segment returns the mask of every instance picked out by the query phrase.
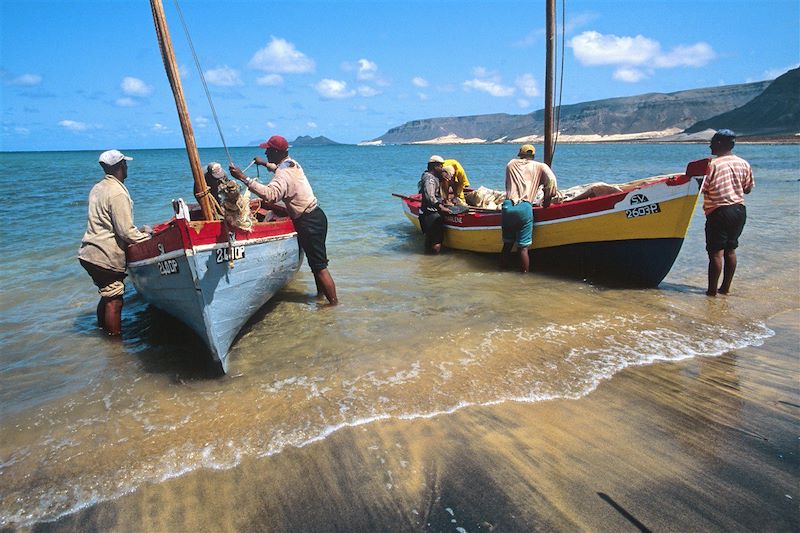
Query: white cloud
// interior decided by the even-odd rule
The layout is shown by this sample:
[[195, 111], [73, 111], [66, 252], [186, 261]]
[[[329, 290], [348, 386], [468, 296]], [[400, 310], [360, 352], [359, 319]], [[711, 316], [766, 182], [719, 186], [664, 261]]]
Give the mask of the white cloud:
[[375, 63], [363, 58], [358, 60], [358, 71], [356, 76], [358, 80], [367, 80], [374, 79], [378, 67]]
[[630, 65], [640, 65], [653, 59], [660, 51], [660, 43], [639, 35], [632, 37], [621, 37], [614, 35], [604, 35], [594, 31], [586, 31], [575, 37], [570, 41], [575, 55], [581, 64], [590, 66], [615, 64]]
[[525, 99], [519, 98], [517, 101], [518, 108], [525, 109], [530, 107], [530, 103], [529, 101]]
[[264, 124], [268, 127], [266, 128], [272, 129], [276, 128], [276, 124], [274, 122], [270, 121], [269, 121]]
[[430, 97], [426, 94], [421, 92], [418, 92], [417, 95], [418, 99], [422, 101], [426, 101], [429, 100]]
[[156, 133], [168, 133], [170, 132], [169, 128], [159, 123], [154, 123], [152, 127], [151, 128], [152, 131]]
[[314, 85], [314, 87], [319, 94], [324, 98], [329, 99], [340, 99], [352, 97], [357, 93], [353, 90], [348, 90], [346, 82], [338, 80], [328, 79], [322, 79], [321, 81]]
[[115, 100], [115, 104], [120, 107], [134, 107], [138, 105], [137, 101], [129, 97], [122, 97]]
[[209, 119], [203, 116], [198, 116], [192, 119], [193, 123], [199, 128], [206, 128], [209, 122]]
[[237, 70], [224, 65], [220, 67], [206, 71], [204, 74], [207, 82], [212, 85], [226, 87], [230, 87], [244, 85]]
[[800, 67], [800, 63], [795, 63], [782, 68], [776, 68], [767, 70], [763, 72], [763, 79], [768, 80], [774, 79], [785, 73], [790, 70]]
[[475, 78], [477, 79], [468, 80], [463, 82], [463, 86], [469, 89], [473, 89], [484, 92], [496, 97], [503, 97], [512, 96], [515, 92], [515, 88], [504, 86], [494, 81]]
[[569, 41], [575, 56], [581, 64], [590, 66], [615, 65], [619, 67], [614, 71], [613, 78], [619, 81], [634, 83], [649, 77], [656, 68], [699, 67], [706, 65], [717, 56], [710, 45], [704, 42], [699, 42], [692, 45], [679, 45], [666, 53], [662, 52], [660, 43], [641, 35], [633, 37], [628, 36], [604, 35], [594, 31], [586, 31]]
[[414, 86], [422, 88], [427, 87], [429, 84], [427, 80], [421, 77], [414, 77], [411, 81]]
[[61, 121], [57, 124], [68, 130], [78, 132], [85, 131], [91, 128], [91, 126], [83, 122], [66, 119]]
[[516, 79], [515, 84], [520, 89], [524, 96], [531, 97], [535, 97], [540, 95], [537, 83], [535, 79], [532, 74], [526, 73]]
[[613, 74], [613, 78], [619, 81], [630, 83], [634, 83], [646, 78], [647, 76], [645, 73], [638, 69], [630, 67], [619, 67]]
[[296, 49], [293, 44], [281, 38], [271, 36], [271, 41], [267, 46], [257, 51], [251, 59], [248, 66], [252, 68], [272, 73], [302, 73], [313, 72], [315, 68], [315, 62], [304, 54]]
[[364, 97], [372, 97], [381, 93], [377, 90], [368, 86], [359, 86], [357, 90], [358, 94]]
[[19, 86], [25, 86], [29, 87], [39, 85], [42, 80], [42, 76], [35, 74], [26, 73], [16, 77], [10, 80], [9, 84]]
[[309, 122], [307, 122], [307, 127], [314, 129], [318, 128], [318, 126], [315, 122], [311, 121]]
[[473, 75], [478, 78], [485, 78], [489, 77], [493, 75], [493, 73], [489, 72], [487, 68], [480, 66], [478, 66], [473, 68]]
[[283, 77], [278, 74], [268, 74], [257, 79], [256, 82], [258, 85], [267, 86], [282, 86], [284, 81]]
[[149, 95], [152, 93], [153, 89], [140, 79], [133, 77], [124, 77], [120, 85], [121, 88], [124, 94], [129, 96], [144, 97]]
[[660, 55], [655, 58], [655, 67], [670, 68], [681, 66], [701, 67], [707, 64], [710, 60], [714, 59], [716, 55], [711, 46], [704, 42], [702, 42], [689, 46], [678, 46], [668, 53]]

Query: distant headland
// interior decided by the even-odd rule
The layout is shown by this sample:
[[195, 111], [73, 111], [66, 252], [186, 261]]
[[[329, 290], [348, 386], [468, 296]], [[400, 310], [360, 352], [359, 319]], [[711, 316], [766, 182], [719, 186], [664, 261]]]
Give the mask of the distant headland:
[[[651, 93], [635, 96], [606, 99], [561, 106], [558, 141], [566, 143], [627, 142], [707, 142], [716, 129], [730, 128], [738, 133], [740, 141], [800, 143], [800, 68], [794, 68], [773, 80], [688, 90], [671, 93]], [[379, 137], [358, 143], [362, 145], [405, 144], [468, 144], [542, 142], [544, 126], [544, 110], [523, 115], [495, 114], [420, 119], [392, 128]]]

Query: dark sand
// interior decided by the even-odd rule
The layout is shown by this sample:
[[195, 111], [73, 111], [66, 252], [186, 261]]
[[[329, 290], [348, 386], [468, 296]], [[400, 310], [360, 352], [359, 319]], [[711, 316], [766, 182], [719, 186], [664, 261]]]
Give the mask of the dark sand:
[[582, 399], [476, 407], [430, 419], [385, 421], [342, 430], [319, 442], [266, 459], [246, 459], [233, 471], [198, 471], [157, 485], [148, 485], [118, 500], [101, 503], [55, 522], [38, 524], [35, 531], [456, 531], [458, 527], [468, 531], [796, 531], [800, 530], [799, 448], [800, 388], [799, 384], [800, 310], [777, 315], [769, 324], [777, 333], [762, 346], [740, 350], [721, 356], [626, 369]]

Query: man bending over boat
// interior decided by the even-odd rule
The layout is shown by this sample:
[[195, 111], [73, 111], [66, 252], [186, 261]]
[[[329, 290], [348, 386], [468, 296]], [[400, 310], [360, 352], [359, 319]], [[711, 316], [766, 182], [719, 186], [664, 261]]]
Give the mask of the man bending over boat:
[[452, 189], [453, 197], [453, 203], [460, 205], [466, 205], [464, 194], [464, 189], [469, 186], [469, 181], [462, 165], [456, 159], [448, 159], [443, 161], [442, 174], [442, 195], [446, 205], [450, 200], [450, 192]]
[[530, 267], [529, 248], [532, 244], [533, 214], [533, 202], [538, 192], [539, 187], [543, 187], [543, 207], [548, 207], [555, 192], [556, 178], [549, 166], [534, 160], [535, 150], [533, 145], [526, 144], [520, 148], [517, 158], [513, 159], [507, 164], [505, 181], [506, 197], [502, 205], [502, 232], [503, 246], [500, 261], [501, 269], [507, 267], [512, 247], [516, 244], [520, 255], [520, 269], [522, 273], [527, 273]]
[[125, 271], [127, 264], [125, 252], [126, 245], [150, 239], [149, 228], [144, 227], [142, 232], [133, 225], [133, 203], [124, 182], [127, 177], [127, 161], [133, 159], [116, 150], [110, 150], [100, 154], [99, 163], [105, 173], [104, 179], [95, 185], [89, 195], [87, 228], [82, 240], [78, 255], [79, 261], [98, 288], [101, 298], [96, 308], [98, 326], [102, 328], [110, 335], [119, 335], [121, 331], [121, 316], [123, 301]]
[[267, 162], [257, 156], [254, 160], [256, 165], [263, 166], [276, 174], [266, 186], [249, 178], [232, 162], [229, 167], [231, 176], [245, 183], [250, 190], [268, 202], [283, 201], [296, 229], [299, 243], [306, 257], [315, 279], [318, 295], [324, 295], [332, 306], [338, 303], [334, 280], [328, 270], [328, 261], [326, 249], [326, 240], [328, 224], [326, 215], [320, 207], [302, 167], [288, 155], [288, 142], [283, 136], [274, 135], [258, 146], [265, 149]]
[[418, 188], [421, 195], [421, 206], [419, 216], [420, 225], [425, 237], [425, 247], [426, 253], [438, 254], [441, 250], [444, 232], [442, 214], [450, 214], [451, 210], [444, 205], [441, 193], [440, 181], [444, 160], [441, 156], [434, 155], [428, 160], [427, 169], [423, 173], [418, 184]]
[[[749, 194], [754, 186], [754, 180], [749, 162], [731, 153], [735, 143], [735, 133], [728, 129], [722, 129], [715, 133], [710, 143], [711, 154], [717, 157], [712, 159], [701, 190], [704, 196], [703, 209], [707, 218], [705, 226], [706, 244], [709, 259], [707, 296], [716, 296], [717, 292], [728, 295], [737, 264], [736, 247], [746, 221], [746, 209], [744, 203], [744, 195]], [[723, 261], [724, 269], [722, 284], [717, 288], [719, 277], [723, 272]]]

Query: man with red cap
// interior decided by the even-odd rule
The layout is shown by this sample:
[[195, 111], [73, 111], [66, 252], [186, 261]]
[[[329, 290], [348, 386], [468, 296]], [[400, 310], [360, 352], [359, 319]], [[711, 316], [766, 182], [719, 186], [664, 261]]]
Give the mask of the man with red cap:
[[272, 180], [266, 185], [259, 183], [248, 177], [232, 162], [229, 167], [231, 176], [245, 183], [250, 190], [268, 202], [283, 201], [296, 229], [299, 243], [305, 254], [314, 276], [318, 294], [323, 294], [332, 306], [338, 303], [334, 281], [328, 270], [328, 260], [326, 251], [327, 217], [320, 207], [302, 167], [297, 162], [290, 158], [288, 152], [289, 146], [285, 137], [274, 135], [258, 146], [265, 149], [267, 162], [257, 156], [254, 160], [256, 165], [264, 166], [275, 174]]

